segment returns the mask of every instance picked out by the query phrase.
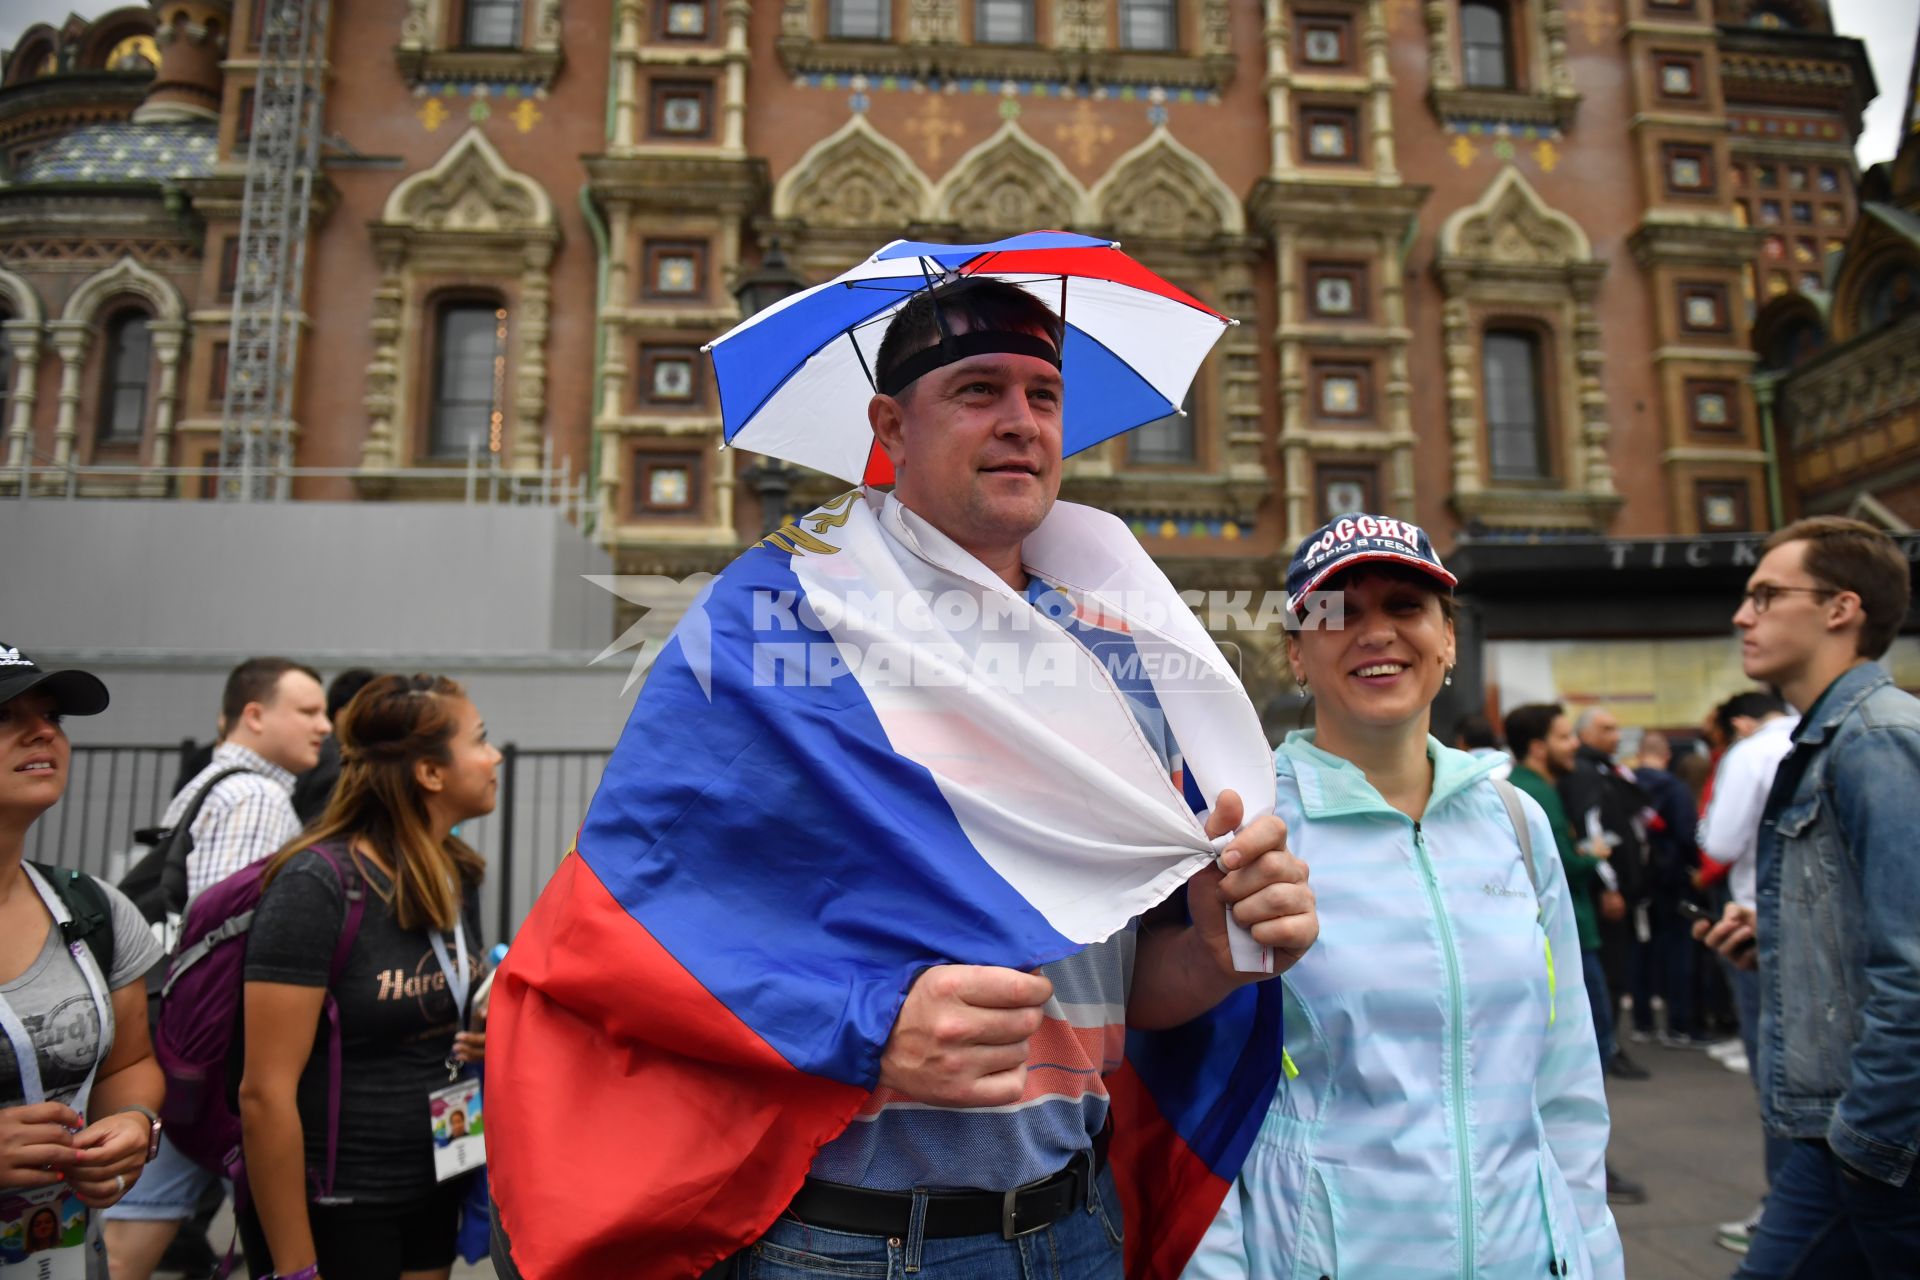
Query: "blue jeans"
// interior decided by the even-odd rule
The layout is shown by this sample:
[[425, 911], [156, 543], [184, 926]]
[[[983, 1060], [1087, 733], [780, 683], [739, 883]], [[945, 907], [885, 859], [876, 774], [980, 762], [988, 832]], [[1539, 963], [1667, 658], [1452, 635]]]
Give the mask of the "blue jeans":
[[1836, 1157], [1818, 1140], [1794, 1141], [1768, 1196], [1761, 1222], [1734, 1280], [1908, 1280], [1920, 1274], [1920, 1177], [1910, 1176], [1902, 1188], [1863, 1176], [1844, 1174]]
[[1583, 977], [1591, 1007], [1593, 1023], [1603, 1068], [1614, 1055], [1616, 1048], [1613, 1014], [1614, 1004], [1609, 989], [1600, 950], [1582, 950]]
[[181, 1223], [192, 1217], [201, 1195], [222, 1179], [182, 1154], [163, 1133], [157, 1158], [144, 1167], [138, 1179], [121, 1200], [101, 1213], [104, 1219], [114, 1221], [157, 1221]]
[[1122, 1234], [1119, 1200], [1109, 1172], [1102, 1171], [1085, 1205], [1045, 1229], [1010, 1241], [991, 1235], [931, 1240], [913, 1232], [899, 1237], [864, 1236], [818, 1228], [782, 1216], [755, 1244], [732, 1259], [720, 1273], [730, 1280], [898, 1280], [920, 1275], [932, 1280], [1120, 1280], [1122, 1273]]
[[[1722, 958], [1721, 962], [1727, 973], [1740, 1021], [1740, 1038], [1748, 1058], [1751, 1077], [1757, 1090], [1760, 1080], [1758, 1029], [1761, 997], [1758, 972], [1734, 967]], [[1772, 1185], [1784, 1160], [1794, 1145], [1793, 1140], [1767, 1132], [1763, 1123], [1763, 1155], [1768, 1183]]]

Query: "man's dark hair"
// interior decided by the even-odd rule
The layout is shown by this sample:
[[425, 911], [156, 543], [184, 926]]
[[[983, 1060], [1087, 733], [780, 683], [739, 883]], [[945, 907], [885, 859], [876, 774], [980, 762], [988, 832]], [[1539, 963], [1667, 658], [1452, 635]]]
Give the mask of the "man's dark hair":
[[1498, 743], [1491, 723], [1483, 713], [1473, 712], [1462, 716], [1455, 726], [1455, 740], [1463, 749], [1474, 750], [1498, 747]]
[[312, 668], [285, 658], [271, 657], [256, 657], [244, 661], [229, 673], [222, 696], [222, 711], [229, 734], [239, 726], [245, 707], [251, 703], [270, 704], [275, 696], [278, 683], [287, 672], [296, 671], [306, 674], [319, 683], [320, 675]]
[[1904, 554], [1886, 533], [1861, 521], [1840, 516], [1819, 516], [1801, 519], [1773, 534], [1764, 545], [1765, 552], [1795, 541], [1806, 543], [1803, 562], [1809, 575], [1822, 585], [1858, 595], [1865, 618], [1857, 643], [1857, 654], [1873, 660], [1885, 655], [1907, 614], [1911, 591], [1910, 569]]
[[341, 711], [359, 690], [378, 677], [378, 673], [365, 667], [353, 667], [337, 674], [327, 687], [327, 713], [329, 720], [337, 720]]
[[1566, 713], [1560, 704], [1535, 703], [1523, 705], [1510, 711], [1505, 718], [1504, 727], [1509, 750], [1516, 761], [1524, 763], [1532, 744], [1537, 741], [1544, 741], [1548, 736], [1554, 721]]
[[873, 374], [875, 387], [885, 388], [896, 370], [912, 355], [939, 344], [945, 332], [951, 331], [955, 317], [964, 318], [968, 333], [995, 332], [1042, 334], [1059, 354], [1065, 337], [1061, 319], [1026, 289], [994, 279], [969, 277], [915, 294], [892, 318], [874, 361]]
[[1770, 715], [1786, 713], [1787, 705], [1783, 699], [1767, 691], [1755, 690], [1732, 696], [1723, 706], [1725, 717], [1721, 728], [1731, 736], [1732, 720], [1736, 717], [1745, 717], [1758, 720]]

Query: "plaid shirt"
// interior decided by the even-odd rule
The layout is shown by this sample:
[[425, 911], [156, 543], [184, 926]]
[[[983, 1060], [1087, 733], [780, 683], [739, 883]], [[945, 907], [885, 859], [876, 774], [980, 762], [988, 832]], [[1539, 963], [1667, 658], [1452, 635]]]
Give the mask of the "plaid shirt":
[[216, 748], [210, 764], [174, 797], [161, 821], [163, 828], [177, 824], [198, 792], [222, 770], [239, 767], [251, 772], [235, 774], [219, 783], [211, 792], [193, 824], [194, 847], [187, 860], [189, 902], [204, 889], [280, 849], [303, 829], [290, 800], [296, 776], [247, 748], [227, 741]]

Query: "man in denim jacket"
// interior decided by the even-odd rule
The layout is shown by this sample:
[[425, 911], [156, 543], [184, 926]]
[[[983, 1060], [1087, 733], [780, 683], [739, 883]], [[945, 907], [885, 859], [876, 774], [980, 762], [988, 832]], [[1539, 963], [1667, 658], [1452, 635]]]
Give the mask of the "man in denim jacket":
[[1822, 516], [1798, 522], [1772, 536], [1733, 621], [1741, 633], [1745, 674], [1773, 685], [1804, 714], [1762, 812], [1757, 851], [1757, 910], [1733, 904], [1703, 937], [1740, 966], [1759, 970], [1762, 997], [1757, 1075], [1768, 1130], [1793, 1141], [1737, 1278], [1920, 1277], [1920, 1178], [1913, 1169], [1920, 1140], [1920, 701], [1897, 689], [1878, 663], [1906, 615], [1910, 591], [1907, 559], [1886, 535], [1855, 520]]

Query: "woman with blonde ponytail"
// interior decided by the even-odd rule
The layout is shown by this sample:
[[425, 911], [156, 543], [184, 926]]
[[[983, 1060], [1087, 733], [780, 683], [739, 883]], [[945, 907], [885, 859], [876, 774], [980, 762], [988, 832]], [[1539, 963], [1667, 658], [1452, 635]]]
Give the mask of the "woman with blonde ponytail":
[[[241, 1224], [252, 1275], [308, 1280], [324, 1275], [355, 1280], [442, 1280], [450, 1273], [463, 1180], [437, 1181], [429, 1097], [449, 1084], [455, 1065], [480, 1061], [485, 1034], [467, 1028], [467, 1004], [482, 967], [477, 900], [483, 860], [452, 833], [458, 824], [494, 809], [500, 753], [489, 744], [478, 712], [459, 685], [440, 676], [388, 676], [374, 679], [349, 702], [336, 727], [342, 753], [340, 780], [319, 823], [274, 857], [250, 932], [245, 975], [245, 1066], [239, 1093], [244, 1151], [254, 1205]], [[331, 1083], [324, 1038], [341, 1036], [338, 1137], [330, 1195], [314, 1200], [307, 1171], [326, 1168]], [[332, 970], [351, 895], [364, 895], [364, 913], [336, 979]], [[338, 1004], [338, 1029], [319, 1025], [329, 990]]]

